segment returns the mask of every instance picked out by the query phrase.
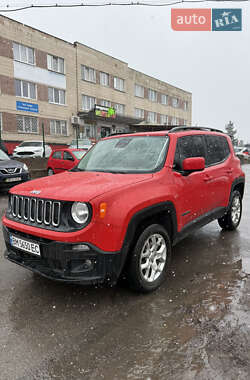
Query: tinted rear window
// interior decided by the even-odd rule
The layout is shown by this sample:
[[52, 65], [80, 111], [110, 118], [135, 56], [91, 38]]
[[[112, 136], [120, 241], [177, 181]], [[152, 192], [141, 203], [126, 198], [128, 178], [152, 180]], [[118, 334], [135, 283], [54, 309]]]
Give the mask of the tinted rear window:
[[222, 136], [218, 136], [208, 135], [205, 137], [207, 149], [206, 165], [211, 165], [219, 163], [223, 161], [229, 156], [230, 152], [229, 146], [226, 138]]

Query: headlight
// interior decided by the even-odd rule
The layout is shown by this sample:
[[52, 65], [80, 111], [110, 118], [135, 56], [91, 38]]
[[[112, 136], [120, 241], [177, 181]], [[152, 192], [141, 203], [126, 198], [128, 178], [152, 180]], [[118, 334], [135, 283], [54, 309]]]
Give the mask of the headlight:
[[79, 224], [83, 224], [86, 223], [89, 217], [89, 209], [86, 203], [76, 202], [74, 202], [71, 208], [71, 214], [74, 221]]
[[28, 171], [29, 170], [27, 165], [25, 164], [23, 164], [23, 168], [22, 166], [23, 171]]

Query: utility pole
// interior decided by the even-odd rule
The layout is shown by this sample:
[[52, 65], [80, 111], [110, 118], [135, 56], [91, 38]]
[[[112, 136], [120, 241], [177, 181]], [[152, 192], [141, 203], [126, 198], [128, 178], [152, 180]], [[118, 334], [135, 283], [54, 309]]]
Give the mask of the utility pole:
[[44, 128], [44, 124], [42, 121], [42, 132], [43, 146], [43, 159], [45, 156], [45, 139]]

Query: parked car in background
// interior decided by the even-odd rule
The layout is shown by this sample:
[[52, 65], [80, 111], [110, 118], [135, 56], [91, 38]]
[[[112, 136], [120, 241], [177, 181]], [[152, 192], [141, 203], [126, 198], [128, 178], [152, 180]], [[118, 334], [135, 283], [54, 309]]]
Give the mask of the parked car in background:
[[22, 182], [24, 182], [30, 179], [29, 171], [27, 165], [18, 161], [10, 159], [8, 155], [1, 150], [0, 151], [0, 190], [7, 189], [8, 189], [13, 186]]
[[90, 149], [92, 146], [93, 145], [90, 139], [78, 139], [78, 143], [77, 141], [76, 138], [74, 141], [73, 139], [69, 147], [71, 149], [79, 148], [82, 149]]
[[63, 172], [64, 171], [72, 169], [72, 168], [78, 164], [81, 158], [85, 155], [88, 150], [89, 149], [62, 149], [52, 152], [48, 160], [47, 167], [47, 171], [48, 175], [51, 175]]
[[244, 147], [234, 147], [235, 153], [238, 158], [248, 161], [250, 161], [250, 148]]
[[[24, 141], [16, 147], [13, 151], [12, 156], [17, 158], [34, 157], [43, 157], [44, 148], [43, 145], [43, 141]], [[49, 157], [52, 151], [51, 147], [47, 144], [45, 144], [45, 157]]]

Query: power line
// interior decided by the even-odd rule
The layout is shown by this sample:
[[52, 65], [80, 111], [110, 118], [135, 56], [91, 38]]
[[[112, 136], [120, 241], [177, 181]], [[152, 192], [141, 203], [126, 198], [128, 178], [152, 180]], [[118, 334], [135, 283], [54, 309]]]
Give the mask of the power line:
[[5, 9], [0, 9], [1, 13], [13, 12], [31, 9], [59, 8], [95, 7], [118, 6], [139, 6], [158, 7], [162, 7], [173, 6], [178, 4], [197, 3], [204, 3], [215, 2], [219, 3], [228, 2], [238, 3], [245, 2], [249, 2], [249, 0], [175, 0], [177, 1], [168, 2], [162, 1], [164, 2], [140, 1], [117, 1], [119, 2], [112, 1], [91, 3], [91, 2], [80, 3], [70, 4], [47, 4], [41, 5], [43, 4], [37, 5], [33, 4], [16, 7], [14, 5], [6, 4]]

